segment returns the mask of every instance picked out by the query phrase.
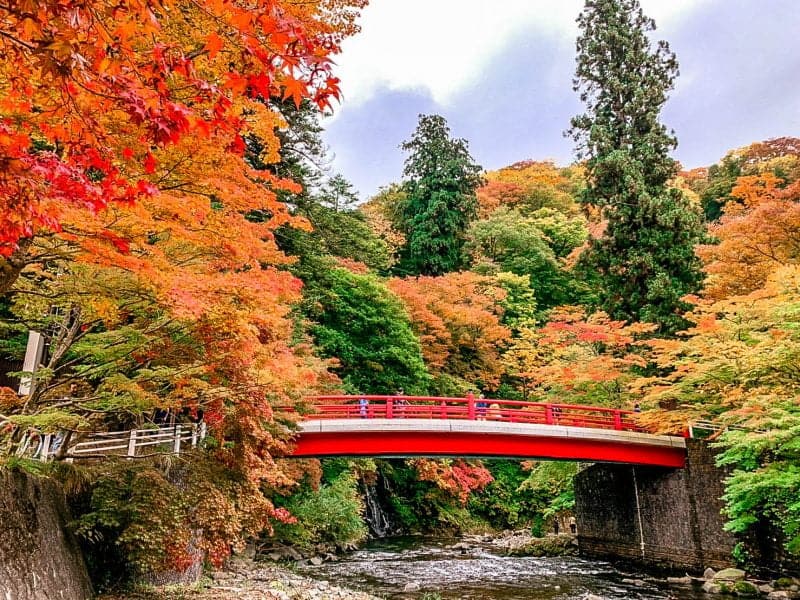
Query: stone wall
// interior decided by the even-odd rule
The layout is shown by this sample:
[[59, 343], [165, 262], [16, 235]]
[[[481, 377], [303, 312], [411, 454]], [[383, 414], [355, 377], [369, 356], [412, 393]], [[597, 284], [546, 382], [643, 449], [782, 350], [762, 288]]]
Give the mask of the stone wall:
[[83, 558], [76, 540], [65, 528], [70, 518], [62, 489], [58, 483], [50, 479], [34, 477], [25, 473], [0, 468], [0, 599], [9, 600], [85, 600], [91, 597], [92, 591]]
[[715, 467], [713, 454], [704, 442], [687, 439], [687, 465], [685, 469], [673, 470], [625, 465], [596, 464], [581, 472], [575, 477], [576, 513], [579, 547], [583, 555], [606, 558], [622, 558], [650, 566], [701, 571], [706, 567], [720, 568], [732, 562], [731, 554], [735, 541], [733, 536], [723, 531], [724, 519], [721, 515], [724, 472]]

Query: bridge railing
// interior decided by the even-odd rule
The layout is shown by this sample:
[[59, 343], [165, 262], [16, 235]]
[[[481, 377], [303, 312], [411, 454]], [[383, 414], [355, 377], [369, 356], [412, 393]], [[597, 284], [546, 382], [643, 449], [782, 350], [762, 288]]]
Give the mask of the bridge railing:
[[635, 412], [603, 407], [496, 399], [482, 399], [469, 395], [465, 397], [445, 397], [386, 395], [327, 395], [309, 398], [313, 412], [303, 419], [345, 419], [368, 418], [401, 419], [452, 419], [498, 421], [514, 423], [543, 424], [632, 431], [642, 431], [633, 418]]
[[[180, 424], [155, 428], [90, 433], [82, 440], [76, 443], [69, 443], [64, 455], [66, 459], [82, 459], [105, 458], [111, 456], [118, 456], [132, 458], [155, 454], [179, 453], [188, 446], [196, 447], [205, 439], [207, 430], [204, 422], [188, 424]], [[35, 431], [31, 431], [24, 434], [14, 451], [15, 456], [22, 458], [30, 458], [46, 462], [58, 454], [64, 436], [63, 432], [58, 434], [45, 434]]]

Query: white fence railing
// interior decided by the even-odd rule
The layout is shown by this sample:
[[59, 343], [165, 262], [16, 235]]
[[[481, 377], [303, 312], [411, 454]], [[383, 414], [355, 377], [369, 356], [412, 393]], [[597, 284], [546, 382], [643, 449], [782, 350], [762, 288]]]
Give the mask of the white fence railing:
[[[187, 445], [195, 449], [206, 437], [206, 424], [202, 422], [198, 424], [180, 424], [149, 429], [140, 429], [112, 432], [99, 432], [90, 434], [74, 444], [69, 444], [62, 456], [67, 459], [80, 459], [103, 458], [111, 456], [119, 456], [133, 458], [155, 454], [180, 453]], [[63, 434], [40, 434], [36, 431], [25, 434], [18, 444], [14, 454], [18, 457], [26, 457], [46, 462], [58, 454], [64, 439]]]

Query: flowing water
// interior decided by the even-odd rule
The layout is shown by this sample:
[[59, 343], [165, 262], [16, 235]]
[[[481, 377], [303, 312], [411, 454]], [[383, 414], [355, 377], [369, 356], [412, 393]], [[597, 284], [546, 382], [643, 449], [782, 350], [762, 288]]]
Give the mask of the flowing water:
[[[573, 557], [505, 557], [493, 549], [476, 546], [464, 551], [450, 547], [458, 540], [405, 537], [377, 540], [337, 561], [301, 568], [304, 574], [394, 600], [422, 598], [426, 592], [437, 593], [442, 599], [487, 600], [561, 600], [583, 599], [606, 600], [685, 600], [707, 598], [702, 592], [686, 587], [670, 586], [640, 573], [618, 571], [607, 563]], [[642, 579], [644, 584], [624, 583], [623, 579]], [[411, 591], [403, 592], [407, 586], [415, 588]]]

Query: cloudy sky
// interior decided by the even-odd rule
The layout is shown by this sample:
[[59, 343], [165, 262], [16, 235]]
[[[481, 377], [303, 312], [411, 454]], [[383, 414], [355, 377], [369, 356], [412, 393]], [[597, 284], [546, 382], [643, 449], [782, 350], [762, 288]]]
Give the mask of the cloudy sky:
[[[373, 0], [360, 19], [362, 33], [347, 41], [337, 61], [345, 100], [326, 123], [326, 140], [334, 156], [332, 169], [346, 175], [366, 199], [382, 185], [401, 179], [404, 156], [397, 146], [413, 132], [419, 113], [437, 113], [447, 117], [454, 135], [468, 139], [474, 158], [489, 170], [526, 158], [551, 159], [562, 165], [572, 161], [573, 143], [562, 135], [571, 117], [582, 110], [571, 84], [574, 67], [575, 18], [583, 5], [582, 0]], [[800, 0], [641, 0], [645, 12], [657, 20], [657, 37], [668, 40], [679, 59], [681, 74], [663, 113], [663, 121], [677, 132], [680, 143], [675, 155], [687, 168], [715, 163], [729, 149], [771, 137], [800, 134]]]

